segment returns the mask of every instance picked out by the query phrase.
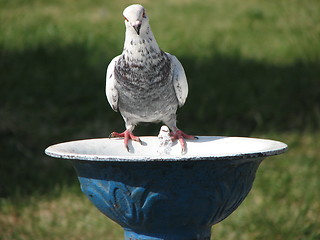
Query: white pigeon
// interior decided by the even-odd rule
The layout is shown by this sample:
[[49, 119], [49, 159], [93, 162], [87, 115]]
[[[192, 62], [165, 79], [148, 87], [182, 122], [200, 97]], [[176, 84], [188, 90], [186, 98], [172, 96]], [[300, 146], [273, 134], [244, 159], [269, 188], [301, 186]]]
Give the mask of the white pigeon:
[[107, 69], [106, 78], [106, 97], [114, 112], [119, 110], [125, 122], [126, 129], [123, 133], [111, 132], [110, 137], [124, 137], [124, 145], [129, 152], [128, 143], [130, 139], [136, 141], [141, 142], [139, 137], [134, 136], [132, 132], [137, 124], [143, 122], [162, 122], [168, 126], [172, 131], [171, 136], [173, 140], [179, 140], [184, 154], [186, 150], [185, 139], [196, 139], [196, 137], [188, 135], [176, 127], [176, 112], [178, 108], [184, 105], [188, 94], [188, 86], [186, 76], [183, 67], [176, 57], [168, 53], [163, 52], [159, 47], [149, 25], [149, 20], [144, 7], [138, 4], [127, 6], [123, 12], [126, 27], [124, 47], [122, 54], [114, 58], [110, 63]]

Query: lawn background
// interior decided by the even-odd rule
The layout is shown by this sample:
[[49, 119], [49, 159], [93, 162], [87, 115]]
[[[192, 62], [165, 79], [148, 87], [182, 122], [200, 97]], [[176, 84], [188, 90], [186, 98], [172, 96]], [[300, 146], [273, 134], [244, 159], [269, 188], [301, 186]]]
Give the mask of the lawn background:
[[[320, 2], [316, 0], [301, 1], [297, 0], [203, 0], [149, 1], [138, 1], [146, 7], [153, 31], [161, 48], [177, 56], [184, 66], [189, 81], [189, 95], [185, 106], [178, 111], [178, 126], [190, 134], [205, 135], [244, 136], [276, 139], [289, 144], [289, 151], [285, 154], [267, 159], [260, 167], [252, 191], [242, 205], [228, 219], [213, 227], [212, 239], [307, 240], [320, 239], [320, 149], [320, 81]], [[39, 0], [0, 0], [0, 240], [107, 239], [123, 239], [122, 229], [97, 211], [80, 191], [75, 172], [69, 163], [44, 156], [44, 149], [53, 143], [86, 138], [107, 137], [111, 131], [122, 131], [124, 127], [121, 116], [111, 110], [104, 95], [105, 75], [106, 68], [111, 59], [122, 52], [124, 36], [123, 9], [133, 1]], [[160, 123], [136, 127], [136, 135], [157, 135]]]

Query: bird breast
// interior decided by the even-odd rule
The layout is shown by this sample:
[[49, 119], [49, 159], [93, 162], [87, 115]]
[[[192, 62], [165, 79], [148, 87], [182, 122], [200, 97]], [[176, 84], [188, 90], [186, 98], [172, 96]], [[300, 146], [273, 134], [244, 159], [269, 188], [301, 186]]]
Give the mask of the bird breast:
[[142, 58], [138, 58], [130, 54], [130, 50], [124, 52], [115, 65], [115, 76], [117, 84], [116, 86], [119, 93], [119, 110], [124, 115], [127, 113], [146, 120], [147, 121], [157, 121], [160, 116], [174, 113], [177, 110], [178, 102], [173, 88], [171, 62], [167, 55], [163, 51], [157, 52], [145, 48], [140, 54], [147, 54]]

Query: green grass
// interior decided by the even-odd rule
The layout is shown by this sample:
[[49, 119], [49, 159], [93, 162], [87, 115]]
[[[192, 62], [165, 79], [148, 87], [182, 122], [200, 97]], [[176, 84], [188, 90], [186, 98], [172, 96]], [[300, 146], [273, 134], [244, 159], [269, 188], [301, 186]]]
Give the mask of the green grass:
[[[296, 0], [272, 1], [191, 0], [167, 1], [140, 1], [147, 9], [154, 34], [162, 49], [176, 55], [185, 67], [189, 83], [189, 95], [187, 103], [179, 112], [178, 118], [180, 127], [187, 132], [200, 135], [220, 135], [266, 137], [280, 140], [289, 144], [289, 153], [265, 160], [258, 171], [253, 190], [237, 211], [221, 223], [213, 227], [213, 239], [240, 239], [315, 240], [320, 238], [318, 214], [320, 210], [319, 176], [320, 98], [320, 15], [318, 11], [320, 4], [317, 0], [301, 1]], [[84, 138], [105, 137], [113, 130], [121, 131], [124, 127], [121, 116], [111, 110], [104, 96], [104, 76], [107, 64], [122, 51], [124, 36], [122, 11], [131, 1], [37, 0], [0, 1], [0, 226], [0, 239], [122, 239], [122, 230], [99, 213], [80, 192], [75, 173], [69, 164], [46, 157], [43, 152], [46, 147], [54, 143]], [[136, 134], [157, 135], [160, 124], [137, 127]]]

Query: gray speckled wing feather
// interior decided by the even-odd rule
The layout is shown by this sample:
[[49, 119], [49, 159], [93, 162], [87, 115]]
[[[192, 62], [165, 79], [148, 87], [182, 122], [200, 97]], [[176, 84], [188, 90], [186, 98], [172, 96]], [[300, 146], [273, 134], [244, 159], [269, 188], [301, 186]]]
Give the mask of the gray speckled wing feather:
[[179, 107], [183, 106], [187, 98], [188, 92], [188, 85], [186, 75], [183, 67], [179, 60], [173, 55], [166, 53], [169, 57], [171, 61], [171, 63], [173, 74], [173, 84], [177, 98], [179, 103]]
[[118, 96], [119, 98], [117, 87], [116, 89], [116, 85], [115, 72], [114, 74], [115, 69], [115, 65], [117, 61], [121, 55], [120, 55], [116, 57], [112, 59], [112, 60], [108, 66], [106, 76], [106, 90], [105, 88], [107, 99], [108, 101], [113, 110], [116, 111], [118, 110]]

